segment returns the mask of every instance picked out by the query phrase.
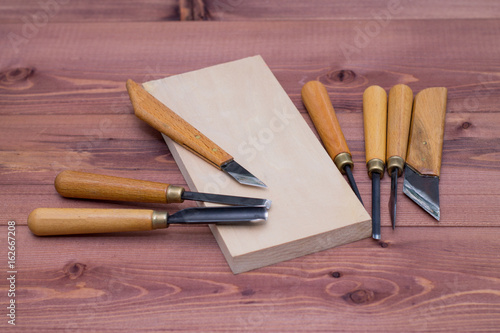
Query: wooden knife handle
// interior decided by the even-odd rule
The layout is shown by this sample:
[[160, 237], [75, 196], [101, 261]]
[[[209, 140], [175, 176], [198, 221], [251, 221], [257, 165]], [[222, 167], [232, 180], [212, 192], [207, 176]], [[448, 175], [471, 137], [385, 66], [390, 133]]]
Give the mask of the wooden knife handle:
[[371, 177], [372, 172], [379, 172], [382, 178], [384, 173], [384, 169], [386, 153], [386, 137], [387, 115], [387, 95], [384, 89], [379, 86], [369, 86], [364, 92], [363, 97], [363, 111], [364, 125], [365, 147], [366, 160], [368, 169], [368, 173]]
[[[28, 218], [28, 226], [32, 233], [38, 236], [65, 235], [78, 234], [101, 233], [150, 230], [160, 228], [158, 225], [153, 223], [155, 212], [151, 210], [121, 209], [86, 209], [64, 208], [39, 208], [32, 211]], [[165, 223], [163, 227], [167, 227], [165, 215]]]
[[[320, 81], [308, 81], [303, 87], [301, 93], [303, 102], [316, 128], [325, 148], [330, 156], [334, 161], [339, 154], [346, 153], [351, 157], [351, 154], [337, 118], [326, 88]], [[341, 166], [336, 163], [341, 172], [343, 172]], [[352, 158], [351, 160], [351, 168], [352, 166]]]
[[426, 88], [421, 91], [415, 96], [407, 157], [405, 162], [423, 175], [439, 176], [441, 167], [442, 151], [444, 135], [445, 118], [447, 103], [447, 89], [443, 87]]
[[65, 170], [58, 175], [55, 180], [55, 188], [60, 195], [71, 198], [79, 198], [103, 200], [109, 200], [143, 202], [158, 203], [179, 203], [184, 201], [181, 198], [184, 188], [164, 183], [145, 181], [119, 177], [102, 175], [75, 171]]
[[199, 131], [169, 108], [167, 107], [146, 91], [137, 83], [129, 79], [126, 85], [134, 110], [136, 116], [173, 140], [204, 159], [213, 165], [219, 168], [234, 158], [227, 153]]
[[407, 151], [413, 101], [413, 93], [410, 87], [403, 84], [399, 84], [392, 87], [389, 93], [388, 100], [387, 136], [387, 165], [388, 173], [391, 174], [394, 168], [398, 168], [398, 173], [400, 176], [404, 168]]

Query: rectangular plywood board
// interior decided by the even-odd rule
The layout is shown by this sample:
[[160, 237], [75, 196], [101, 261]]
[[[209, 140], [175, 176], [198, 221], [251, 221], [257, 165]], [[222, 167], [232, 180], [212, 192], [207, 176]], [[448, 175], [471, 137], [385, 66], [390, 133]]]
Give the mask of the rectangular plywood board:
[[211, 225], [211, 229], [233, 273], [240, 273], [369, 237], [371, 233], [371, 218], [357, 198], [297, 109], [261, 57], [255, 56], [145, 83], [144, 88], [233, 156], [235, 160], [267, 185], [267, 189], [241, 185], [224, 173], [164, 136], [166, 142], [191, 190], [196, 191], [272, 199], [272, 204], [267, 222], [248, 226]]

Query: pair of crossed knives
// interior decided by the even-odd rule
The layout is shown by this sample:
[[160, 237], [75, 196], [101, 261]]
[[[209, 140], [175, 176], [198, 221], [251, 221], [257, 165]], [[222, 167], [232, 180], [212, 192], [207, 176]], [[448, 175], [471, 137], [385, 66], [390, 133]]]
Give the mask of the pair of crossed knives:
[[[190, 200], [230, 205], [226, 207], [209, 207], [187, 208], [170, 215], [166, 212], [143, 209], [85, 209], [63, 208], [37, 208], [28, 216], [28, 226], [35, 235], [41, 236], [151, 230], [165, 228], [172, 224], [198, 224], [214, 223], [219, 224], [250, 223], [266, 221], [271, 200], [185, 191], [184, 187], [161, 183], [67, 170], [60, 173], [55, 180], [55, 186], [58, 193], [65, 197], [104, 200], [127, 201], [157, 203], [181, 203], [185, 200]], [[127, 80], [127, 88], [136, 116], [232, 177], [241, 184], [260, 187], [267, 187], [264, 183], [238, 164], [231, 156], [179, 116], [156, 99], [135, 82]]]

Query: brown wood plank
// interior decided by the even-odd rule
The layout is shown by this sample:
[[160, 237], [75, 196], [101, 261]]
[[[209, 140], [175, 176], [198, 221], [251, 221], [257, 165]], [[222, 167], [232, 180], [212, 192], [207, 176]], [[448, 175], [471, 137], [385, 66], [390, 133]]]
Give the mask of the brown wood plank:
[[48, 23], [73, 22], [140, 22], [188, 20], [244, 21], [261, 20], [335, 20], [358, 19], [378, 20], [439, 19], [499, 18], [500, 13], [498, 1], [484, 0], [471, 2], [466, 0], [454, 1], [450, 0], [437, 2], [429, 0], [419, 1], [390, 1], [380, 0], [370, 1], [358, 0], [346, 2], [334, 2], [326, 0], [311, 0], [306, 2], [298, 0], [277, 0], [273, 1], [257, 0], [248, 1], [240, 0], [149, 0], [145, 2], [123, 1], [73, 1], [51, 0], [38, 1], [34, 0], [20, 1], [8, 0], [0, 3], [0, 22], [43, 25]]
[[30, 0], [22, 1], [9, 0], [0, 2], [0, 23], [18, 23], [26, 25], [28, 31], [33, 24], [36, 28], [48, 24], [64, 22], [71, 23], [79, 22], [83, 23], [94, 22], [132, 22], [175, 21], [179, 21], [179, 0], [150, 0], [137, 2], [129, 0], [121, 1], [101, 1], [97, 0], [83, 1], [51, 0]]
[[[500, 324], [500, 287], [499, 228], [397, 228], [395, 232], [383, 227], [383, 234], [391, 236], [382, 245], [369, 239], [235, 276], [230, 272], [220, 251], [208, 228], [174, 226], [166, 230], [109, 235], [39, 238], [30, 234], [26, 227], [17, 226], [18, 244], [16, 298], [18, 308], [17, 327], [24, 330], [51, 331], [80, 329], [115, 332], [121, 330], [161, 331], [166, 330], [210, 331], [239, 329], [253, 331], [324, 331], [333, 328], [340, 331], [451, 331], [462, 332], [496, 330]], [[2, 320], [0, 326], [5, 329], [7, 322]]]
[[276, 0], [272, 1], [264, 0], [247, 1], [243, 0], [204, 0], [209, 19], [221, 21], [234, 21], [241, 20], [245, 21], [258, 20], [334, 20], [357, 19], [387, 20], [428, 19], [453, 19], [476, 18], [500, 18], [500, 4], [493, 0], [470, 1], [464, 0], [455, 1], [451, 0], [441, 1], [424, 0], [419, 1], [401, 0], [391, 1], [381, 0], [367, 1], [361, 0], [347, 1], [311, 0], [307, 1], [295, 0]]

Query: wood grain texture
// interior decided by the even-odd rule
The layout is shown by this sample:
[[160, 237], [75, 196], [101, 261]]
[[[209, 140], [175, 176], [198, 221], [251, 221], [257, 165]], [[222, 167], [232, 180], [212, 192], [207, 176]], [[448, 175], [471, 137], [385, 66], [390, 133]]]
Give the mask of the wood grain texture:
[[[0, 39], [0, 203], [0, 225], [5, 228], [8, 220], [16, 220], [18, 278], [17, 282], [18, 330], [46, 332], [86, 330], [116, 332], [133, 330], [222, 331], [381, 331], [388, 332], [417, 331], [497, 331], [500, 325], [499, 288], [500, 164], [499, 111], [500, 77], [498, 72], [500, 21], [473, 18], [498, 16], [498, 1], [456, 2], [412, 2], [421, 12], [404, 11], [399, 17], [416, 12], [413, 20], [392, 20], [372, 38], [363, 39], [362, 31], [373, 22], [373, 1], [357, 5], [353, 1], [335, 4], [343, 10], [325, 21], [154, 23], [117, 24], [113, 23], [63, 24], [63, 13], [15, 48], [6, 38]], [[364, 167], [362, 92], [374, 83], [387, 90], [397, 83], [406, 83], [415, 92], [437, 85], [449, 88], [440, 184], [441, 220], [439, 227], [431, 217], [404, 195], [398, 195], [398, 228], [392, 232], [388, 211], [382, 208], [383, 242], [375, 243], [370, 238], [233, 277], [208, 227], [171, 227], [166, 231], [127, 233], [108, 235], [41, 238], [33, 236], [25, 225], [28, 214], [37, 207], [112, 208], [165, 209], [172, 213], [194, 203], [163, 205], [74, 200], [59, 196], [52, 182], [59, 172], [68, 168], [113, 175], [187, 185], [160, 135], [135, 117], [123, 83], [131, 76], [140, 83], [256, 54], [260, 53], [314, 132], [314, 128], [299, 96], [302, 85], [311, 80], [321, 80], [335, 99], [335, 111], [355, 161], [354, 176], [369, 212], [371, 184]], [[256, 11], [245, 10], [241, 17], [280, 12], [281, 17], [308, 18], [308, 8], [255, 6]], [[0, 15], [6, 15], [17, 24], [0, 24], [0, 35], [22, 34], [23, 21], [1, 9]], [[387, 176], [381, 183], [382, 201], [389, 199], [390, 180]], [[6, 304], [7, 284], [2, 276], [0, 304]], [[342, 20], [343, 14], [364, 14], [366, 19]], [[39, 1], [15, 1], [17, 7], [29, 3], [37, 5]], [[80, 14], [76, 13], [64, 22], [77, 21]], [[0, 329], [6, 331], [7, 321], [1, 320]], [[259, 3], [246, 1], [241, 5], [252, 6]], [[104, 19], [95, 15], [85, 19]]]
[[411, 1], [392, 1], [380, 0], [370, 1], [356, 0], [343, 3], [333, 3], [327, 0], [310, 0], [306, 2], [295, 0], [275, 0], [271, 2], [264, 0], [179, 0], [117, 1], [100, 1], [96, 0], [82, 1], [44, 0], [46, 1], [26, 0], [21, 2], [14, 0], [4, 0], [0, 5], [0, 22], [23, 24], [27, 22], [51, 23], [132, 22], [172, 21], [185, 20], [248, 21], [279, 20], [345, 20], [350, 19], [382, 21], [386, 22], [401, 19], [476, 19], [499, 18], [499, 4], [495, 1], [489, 0], [469, 1], [463, 0], [455, 1], [449, 0], [437, 2], [431, 0]]
[[[163, 103], [169, 102], [183, 118], [216, 140], [224, 143], [239, 162], [268, 185], [266, 189], [242, 186], [212, 168], [185, 149], [168, 138], [165, 139], [189, 186], [197, 191], [253, 197], [265, 197], [273, 202], [267, 222], [259, 225], [246, 226], [214, 225], [210, 226], [233, 272], [240, 273], [368, 237], [370, 233], [370, 217], [339, 172], [325, 151], [260, 56], [254, 56], [162, 79], [144, 83], [144, 88]], [[310, 161], [314, 161], [314, 172], [310, 174], [311, 166]]]
[[334, 2], [327, 0], [310, 0], [306, 2], [299, 0], [276, 0], [272, 1], [264, 0], [254, 0], [250, 1], [238, 0], [205, 0], [205, 6], [212, 20], [225, 21], [282, 20], [340, 20], [357, 19], [389, 22], [393, 20], [422, 19], [437, 19], [500, 18], [500, 5], [493, 0], [483, 0], [471, 2], [466, 0], [448, 0], [436, 2], [431, 0], [409, 1], [393, 1], [379, 0], [369, 1], [357, 0], [346, 2]]
[[323, 144], [333, 161], [339, 153], [344, 153], [351, 154], [347, 144], [328, 93], [324, 85], [318, 81], [310, 81], [302, 87], [301, 94], [302, 100], [323, 143]]
[[[238, 22], [222, 23], [200, 22], [194, 25], [138, 23], [121, 26], [121, 37], [115, 37], [115, 25], [97, 24], [48, 25], [16, 53], [6, 39], [1, 40], [4, 52], [0, 58], [0, 102], [3, 128], [0, 132], [2, 165], [0, 183], [6, 189], [0, 193], [1, 202], [10, 209], [0, 210], [0, 224], [12, 218], [25, 225], [28, 213], [39, 206], [106, 207], [109, 203], [73, 201], [62, 198], [54, 191], [53, 181], [61, 170], [72, 169], [184, 185], [185, 181], [158, 132], [135, 117], [124, 84], [127, 78], [132, 77], [141, 82], [184, 72], [249, 55], [260, 53], [311, 127], [311, 122], [301, 101], [300, 92], [302, 84], [317, 78], [336, 94], [336, 114], [350, 148], [355, 165], [353, 174], [370, 211], [371, 183], [363, 166], [365, 162], [362, 111], [362, 93], [371, 82], [389, 89], [396, 82], [405, 82], [416, 92], [437, 83], [448, 88], [449, 94], [440, 189], [444, 210], [441, 225], [456, 226], [500, 226], [500, 208], [495, 203], [500, 199], [500, 188], [494, 180], [500, 178], [500, 141], [496, 124], [500, 122], [497, 97], [500, 93], [500, 78], [494, 66], [500, 50], [494, 36], [500, 33], [500, 23], [494, 20], [417, 21], [392, 22], [370, 43], [346, 60], [339, 46], [343, 43], [354, 45], [355, 26], [368, 22], [262, 22], [256, 25]], [[434, 221], [420, 212], [419, 208], [402, 196], [398, 205], [402, 214], [398, 226], [435, 225]], [[0, 25], [1, 32], [20, 31], [21, 25]], [[388, 198], [390, 185], [382, 179], [382, 200]], [[49, 42], [64, 45], [62, 53], [46, 47]], [[201, 36], [202, 31], [204, 39], [198, 43], [187, 42], [190, 36]], [[389, 225], [389, 217], [382, 209], [382, 225]], [[434, 57], [423, 57], [427, 49], [437, 50]], [[104, 50], [109, 58], [97, 58], [97, 50]], [[456, 34], [462, 37], [452, 43], [446, 37]], [[144, 35], [163, 42], [158, 44], [149, 42]], [[224, 52], [209, 52], [217, 44]], [[137, 47], [119, 51], [130, 42]], [[84, 59], [93, 59], [92, 70]], [[165, 207], [173, 213], [178, 205]], [[313, 59], [305, 49], [315, 50]], [[247, 42], [241, 43], [241, 36], [245, 36]], [[295, 50], [292, 54], [281, 50]]]
[[31, 232], [38, 236], [70, 235], [77, 234], [88, 234], [139, 231], [153, 230], [153, 225], [152, 221], [153, 215], [153, 210], [135, 209], [94, 209], [84, 208], [80, 209], [72, 208], [37, 208], [30, 213], [27, 222], [29, 228]]
[[443, 87], [437, 88], [428, 88], [421, 91], [415, 96], [408, 147], [407, 163], [420, 173], [425, 175], [436, 176], [440, 175], [442, 159], [442, 152], [445, 121], [447, 105], [447, 89]]
[[389, 92], [388, 99], [387, 133], [387, 149], [386, 154], [388, 160], [391, 156], [396, 156], [405, 160], [407, 151], [408, 142], [412, 111], [413, 101], [413, 93], [410, 87], [402, 83], [391, 88]]
[[363, 118], [364, 128], [366, 161], [367, 163], [375, 159], [380, 160], [385, 164], [386, 156], [386, 137], [387, 115], [387, 94], [383, 88], [379, 86], [370, 86], [363, 92]]
[[[80, 198], [100, 200], [109, 200], [139, 202], [162, 203], [168, 203], [169, 196], [167, 195], [170, 184], [140, 180], [128, 178], [81, 172], [69, 170], [65, 170], [58, 174], [54, 183], [56, 191], [61, 195], [68, 198]], [[180, 195], [174, 202], [182, 202]]]
[[129, 79], [127, 82], [127, 88], [136, 116], [193, 153], [219, 169], [225, 164], [233, 160], [233, 157], [164, 104], [157, 100], [136, 83]]
[[35, 0], [28, 0], [20, 2], [13, 0], [7, 0], [0, 3], [0, 22], [5, 23], [31, 24], [44, 25], [50, 23], [74, 23], [78, 22], [82, 23], [97, 22], [130, 22], [175, 21], [179, 21], [179, 0], [148, 0], [139, 2], [127, 0], [117, 1], [108, 1], [90, 0], [84, 1], [50, 0], [39, 1]]
[[[235, 276], [230, 272], [216, 243], [207, 227], [172, 226], [166, 230], [81, 237], [35, 237], [24, 226], [17, 229], [19, 238], [18, 275], [19, 329], [43, 331], [106, 330], [116, 332], [131, 329], [161, 331], [168, 325], [169, 330], [184, 331], [329, 331], [332, 327], [344, 331], [383, 331], [390, 332], [413, 331], [495, 331], [500, 324], [500, 284], [499, 280], [500, 264], [498, 239], [500, 235], [498, 228], [398, 228], [393, 233], [389, 226], [381, 232], [387, 238], [380, 244], [368, 239], [278, 264], [249, 273]], [[6, 328], [6, 321], [0, 321], [0, 328]], [[148, 311], [137, 311], [140, 306], [147, 307]], [[134, 251], [124, 251], [125, 244]]]

